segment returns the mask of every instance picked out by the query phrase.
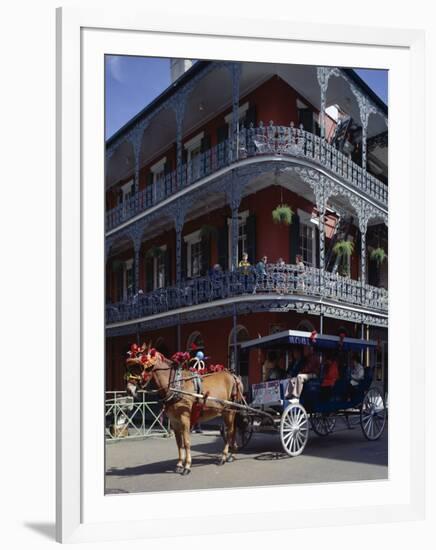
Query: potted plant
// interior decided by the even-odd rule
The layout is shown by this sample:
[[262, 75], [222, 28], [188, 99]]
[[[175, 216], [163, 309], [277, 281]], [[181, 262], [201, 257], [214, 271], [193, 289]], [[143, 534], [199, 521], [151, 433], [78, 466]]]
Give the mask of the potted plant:
[[386, 259], [387, 255], [385, 251], [382, 247], [378, 247], [376, 248], [371, 250], [370, 255], [370, 259], [375, 262], [379, 268]]
[[354, 242], [347, 240], [341, 240], [336, 243], [333, 248], [333, 253], [337, 256], [339, 260], [340, 270], [340, 274], [344, 276], [350, 276], [349, 264], [349, 260], [354, 250]]
[[154, 258], [158, 258], [162, 256], [163, 252], [161, 248], [159, 246], [155, 245], [148, 249], [146, 253], [146, 257], [147, 259]]
[[211, 225], [205, 224], [200, 228], [200, 233], [201, 239], [214, 238], [218, 237], [217, 236], [218, 232], [217, 228]]
[[273, 222], [277, 224], [281, 224], [289, 226], [292, 222], [293, 217], [294, 213], [292, 209], [289, 205], [282, 203], [277, 206], [272, 212], [272, 216]]

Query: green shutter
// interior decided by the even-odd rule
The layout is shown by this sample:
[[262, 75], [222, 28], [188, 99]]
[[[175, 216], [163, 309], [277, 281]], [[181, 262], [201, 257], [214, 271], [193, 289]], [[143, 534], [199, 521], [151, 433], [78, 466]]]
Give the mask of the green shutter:
[[253, 266], [256, 262], [256, 217], [254, 214], [250, 214], [247, 218], [246, 222], [247, 236], [247, 246], [248, 260]]
[[217, 250], [218, 248], [218, 262], [223, 270], [228, 270], [228, 226], [226, 222], [224, 226], [218, 229]]
[[201, 275], [206, 276], [210, 267], [210, 256], [211, 240], [209, 236], [202, 238], [201, 243]]
[[153, 258], [146, 258], [145, 263], [146, 285], [146, 291], [149, 292], [153, 290], [154, 284], [153, 278], [154, 272], [154, 267]]
[[201, 141], [201, 150], [202, 156], [202, 165], [203, 175], [207, 175], [210, 171], [211, 161], [210, 151], [211, 145], [211, 139], [210, 135], [205, 135]]
[[187, 245], [182, 236], [181, 257], [181, 276], [182, 280], [187, 278]]
[[248, 129], [252, 123], [255, 128], [257, 121], [257, 116], [256, 107], [257, 106], [253, 105], [248, 108], [248, 109], [245, 116], [244, 125]]
[[300, 252], [300, 218], [295, 212], [292, 220], [292, 224], [289, 226], [290, 236], [289, 234], [290, 248], [290, 256], [289, 260], [291, 264], [296, 264], [296, 257]]
[[227, 139], [228, 137], [229, 130], [228, 128], [228, 124], [225, 124], [217, 129], [217, 143], [221, 143]]
[[167, 249], [165, 253], [165, 286], [171, 286], [172, 282], [171, 261], [172, 256], [171, 255], [171, 250]]
[[309, 131], [307, 132], [313, 133], [314, 129], [314, 119], [313, 112], [312, 110], [308, 108], [303, 108], [305, 109], [298, 109], [299, 120], [298, 125], [302, 124], [304, 130]]

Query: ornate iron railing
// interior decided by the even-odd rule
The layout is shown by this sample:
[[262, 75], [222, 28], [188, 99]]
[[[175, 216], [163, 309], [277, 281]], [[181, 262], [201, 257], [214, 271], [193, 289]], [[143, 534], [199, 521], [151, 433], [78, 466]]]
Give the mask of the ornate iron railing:
[[265, 155], [275, 155], [295, 157], [301, 157], [312, 162], [342, 178], [353, 187], [385, 206], [388, 204], [388, 187], [323, 139], [300, 128], [273, 125], [272, 122], [265, 126], [260, 122], [259, 127], [240, 128], [237, 138], [237, 148], [231, 147], [231, 140], [226, 140], [197, 155], [194, 159], [182, 165], [181, 173], [177, 176], [177, 170], [166, 174], [156, 182], [107, 212], [106, 217], [106, 229], [110, 230], [149, 208], [158, 204], [176, 192], [237, 161], [247, 158]]
[[139, 294], [127, 301], [106, 305], [106, 322], [110, 324], [149, 316], [173, 310], [240, 296], [266, 295], [293, 295], [319, 297], [350, 305], [369, 308], [385, 313], [388, 307], [388, 292], [384, 289], [371, 286], [349, 278], [310, 267], [300, 268], [294, 265], [286, 264], [282, 266], [268, 265], [263, 273], [253, 267], [243, 270], [221, 272], [213, 273], [207, 276], [184, 281], [178, 285], [155, 290], [145, 294]]
[[111, 392], [106, 392], [105, 401], [105, 435], [107, 440], [117, 440], [127, 438], [142, 438], [152, 436], [156, 436], [169, 437], [171, 434], [169, 420], [165, 416], [162, 404], [156, 401], [148, 401], [147, 393], [139, 391], [137, 400], [127, 396], [126, 391], [115, 391]]

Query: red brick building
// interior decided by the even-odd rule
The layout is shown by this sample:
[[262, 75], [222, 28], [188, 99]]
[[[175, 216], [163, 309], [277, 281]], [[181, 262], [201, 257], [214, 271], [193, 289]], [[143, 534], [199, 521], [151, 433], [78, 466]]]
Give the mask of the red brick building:
[[[388, 235], [387, 108], [352, 70], [309, 66], [198, 61], [155, 100], [107, 141], [106, 186], [106, 324], [107, 390], [124, 390], [124, 358], [132, 341], [150, 341], [167, 355], [186, 348], [194, 341], [203, 343], [212, 362], [231, 364], [251, 382], [259, 381], [261, 356], [242, 352], [237, 343], [277, 330], [298, 329], [380, 339], [376, 379], [387, 387], [387, 269]], [[282, 203], [291, 209], [291, 224], [274, 223], [272, 213]], [[351, 241], [352, 255], [340, 256], [335, 245]], [[251, 266], [243, 269], [238, 266], [245, 251]], [[264, 256], [269, 257], [265, 269], [258, 262]], [[304, 268], [296, 265], [298, 255], [302, 256]]]

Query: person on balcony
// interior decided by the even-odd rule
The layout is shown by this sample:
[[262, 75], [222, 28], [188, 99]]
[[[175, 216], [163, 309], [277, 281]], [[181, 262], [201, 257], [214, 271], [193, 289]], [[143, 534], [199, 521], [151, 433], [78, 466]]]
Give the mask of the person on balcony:
[[276, 290], [279, 294], [283, 294], [285, 290], [286, 286], [286, 265], [282, 257], [279, 257], [274, 267], [274, 286]]
[[213, 299], [217, 299], [222, 298], [223, 288], [223, 271], [220, 264], [214, 264], [213, 268], [209, 269], [209, 275], [211, 283], [211, 293]]
[[242, 259], [240, 261], [238, 266], [242, 273], [247, 274], [249, 273], [249, 269], [251, 265], [248, 260], [248, 253], [244, 252], [242, 255]]
[[251, 269], [251, 265], [249, 261], [248, 260], [248, 253], [244, 252], [242, 255], [242, 258], [238, 265], [243, 280], [242, 281], [244, 291], [247, 291], [249, 288], [249, 277]]
[[253, 291], [253, 293], [255, 293], [260, 284], [261, 285], [266, 286], [267, 278], [267, 256], [263, 256], [256, 265], [255, 270], [256, 278], [256, 282], [255, 287]]
[[304, 357], [304, 363], [302, 368], [297, 376], [293, 377], [289, 381], [286, 397], [292, 402], [298, 402], [303, 390], [304, 383], [311, 379], [318, 378], [320, 373], [320, 366], [319, 359], [311, 346], [305, 346], [303, 351]]
[[305, 264], [304, 264], [302, 255], [296, 255], [296, 268], [297, 268], [295, 272], [295, 288], [298, 290], [304, 291], [305, 284], [304, 283], [304, 275], [303, 275], [305, 268]]

